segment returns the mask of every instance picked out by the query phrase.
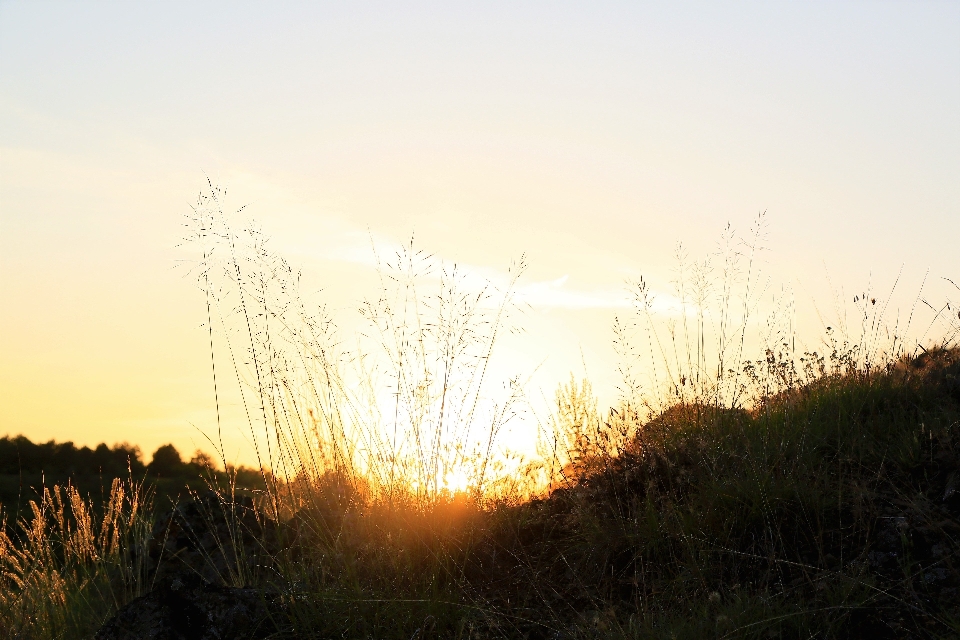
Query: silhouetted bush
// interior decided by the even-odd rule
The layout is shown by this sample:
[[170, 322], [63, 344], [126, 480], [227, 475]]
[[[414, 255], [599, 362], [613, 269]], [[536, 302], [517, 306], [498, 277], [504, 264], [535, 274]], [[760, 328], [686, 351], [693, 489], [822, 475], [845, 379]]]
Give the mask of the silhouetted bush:
[[171, 444], [167, 444], [160, 447], [154, 452], [151, 462], [147, 468], [151, 475], [158, 475], [162, 477], [170, 477], [182, 474], [185, 466], [178, 450]]

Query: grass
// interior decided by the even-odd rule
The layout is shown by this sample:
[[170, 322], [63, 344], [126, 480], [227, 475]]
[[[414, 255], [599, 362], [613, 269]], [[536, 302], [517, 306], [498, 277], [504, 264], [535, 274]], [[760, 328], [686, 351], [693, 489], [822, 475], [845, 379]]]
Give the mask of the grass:
[[[192, 571], [221, 584], [258, 587], [276, 606], [277, 637], [424, 638], [946, 638], [960, 635], [960, 355], [953, 307], [932, 308], [943, 338], [937, 347], [904, 354], [910, 323], [885, 331], [886, 304], [871, 295], [857, 296], [858, 321], [827, 331], [826, 353], [797, 352], [789, 298], [781, 298], [755, 345], [749, 337], [763, 290], [756, 265], [762, 247], [763, 217], [744, 242], [728, 230], [715, 257], [691, 264], [680, 250], [676, 286], [683, 313], [673, 319], [656, 319], [648, 285], [636, 284], [637, 316], [616, 320], [616, 347], [623, 357], [623, 399], [602, 415], [588, 382], [572, 380], [558, 390], [553, 415], [543, 424], [539, 459], [506, 464], [494, 455], [497, 433], [523, 408], [523, 384], [511, 380], [504, 395], [492, 399], [488, 369], [498, 334], [510, 329], [518, 264], [505, 288], [468, 292], [462, 275], [407, 246], [383, 266], [380, 292], [362, 306], [369, 328], [349, 350], [330, 316], [304, 303], [295, 269], [269, 251], [261, 233], [233, 233], [221, 211], [222, 192], [212, 187], [199, 198], [190, 232], [202, 258], [194, 268], [207, 302], [213, 380], [218, 409], [235, 399], [261, 460], [263, 490], [249, 498], [226, 477], [209, 475], [209, 489], [172, 513], [151, 512], [139, 488], [115, 483], [109, 508], [94, 516], [75, 489], [50, 491], [19, 524], [24, 535], [0, 538], [0, 629], [14, 638], [83, 638], [118, 607], [178, 572]], [[219, 432], [209, 439], [223, 453]], [[466, 476], [465, 490], [449, 481]]]
[[[317, 480], [316, 500], [268, 534], [246, 543], [271, 552], [258, 558], [270, 571], [221, 573], [222, 582], [253, 583], [285, 600], [283, 627], [301, 637], [567, 637], [571, 638], [834, 637], [950, 637], [959, 632], [957, 602], [960, 532], [956, 494], [944, 498], [957, 471], [960, 412], [960, 352], [948, 349], [905, 360], [882, 372], [827, 376], [787, 392], [750, 411], [678, 404], [645, 424], [619, 454], [600, 461], [582, 455], [548, 495], [528, 500], [479, 502], [465, 495], [437, 499], [428, 504], [371, 499], [331, 475]], [[42, 526], [34, 522], [36, 558], [31, 580], [42, 586], [7, 590], [20, 598], [17, 618], [10, 615], [12, 601], [5, 602], [4, 621], [34, 619], [35, 629], [18, 637], [82, 637], [114, 607], [145, 588], [149, 575], [123, 582], [122, 545], [110, 547], [95, 535], [77, 537], [76, 531], [99, 531], [99, 526], [60, 523], [52, 496]], [[215, 508], [195, 521], [214, 530], [217, 520], [250, 532], [254, 526]], [[120, 529], [129, 555], [149, 529]], [[65, 595], [57, 600], [43, 599], [53, 584]], [[110, 584], [130, 584], [128, 591], [109, 591]], [[232, 505], [227, 495], [209, 504]], [[230, 547], [225, 535], [213, 548]], [[81, 538], [93, 551], [77, 551]]]
[[98, 518], [82, 495], [71, 485], [45, 489], [40, 500], [30, 502], [32, 514], [21, 518], [19, 536], [8, 535], [6, 526], [0, 528], [0, 629], [7, 638], [90, 637], [108, 616], [121, 605], [140, 595], [148, 589], [145, 549], [152, 530], [149, 493], [140, 485], [123, 483], [115, 479], [109, 498]]

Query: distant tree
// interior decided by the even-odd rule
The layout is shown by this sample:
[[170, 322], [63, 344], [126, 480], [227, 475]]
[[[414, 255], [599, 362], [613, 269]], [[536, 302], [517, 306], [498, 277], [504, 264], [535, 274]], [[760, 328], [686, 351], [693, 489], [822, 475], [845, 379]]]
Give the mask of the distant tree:
[[142, 455], [139, 447], [128, 443], [115, 444], [111, 452], [115, 466], [119, 465], [122, 471], [132, 473], [134, 477], [142, 475], [145, 470], [145, 466], [142, 460]]
[[101, 442], [94, 450], [86, 446], [78, 448], [71, 442], [58, 443], [52, 440], [41, 444], [34, 443], [24, 436], [20, 435], [13, 438], [7, 437], [0, 438], [0, 474], [42, 473], [73, 476], [81, 475], [102, 476], [108, 478], [127, 476], [131, 471], [134, 476], [141, 475], [145, 469], [139, 448], [126, 443], [118, 444], [111, 448]]
[[198, 449], [194, 454], [189, 463], [199, 470], [215, 470], [216, 466], [214, 459], [208, 454]]
[[152, 474], [168, 477], [177, 475], [182, 472], [183, 462], [180, 454], [173, 444], [167, 444], [158, 448], [153, 454], [151, 463], [148, 466], [148, 471]]

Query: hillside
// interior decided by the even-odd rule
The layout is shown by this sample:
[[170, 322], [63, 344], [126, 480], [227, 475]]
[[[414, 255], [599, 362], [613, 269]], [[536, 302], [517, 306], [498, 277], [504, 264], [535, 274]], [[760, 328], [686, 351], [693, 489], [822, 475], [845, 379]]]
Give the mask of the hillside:
[[[553, 488], [536, 499], [510, 502], [447, 495], [426, 506], [370, 501], [356, 481], [331, 475], [315, 480], [293, 510], [271, 512], [270, 504], [215, 492], [149, 519], [146, 540], [130, 534], [128, 555], [142, 567], [136, 577], [107, 565], [94, 581], [67, 587], [63, 602], [72, 613], [61, 637], [83, 637], [139, 593], [97, 637], [214, 637], [240, 625], [249, 637], [453, 638], [949, 638], [960, 633], [960, 350], [937, 350], [895, 363], [878, 372], [828, 375], [765, 397], [752, 410], [732, 410], [698, 404], [677, 404], [643, 425], [616, 455], [583, 455], [567, 466]], [[90, 607], [90, 585], [132, 584], [123, 600]], [[12, 613], [30, 605], [26, 590], [0, 601], [0, 621], [13, 625]], [[195, 614], [192, 631], [177, 630], [169, 609], [177, 601]], [[47, 637], [55, 624], [20, 623], [16, 637]]]

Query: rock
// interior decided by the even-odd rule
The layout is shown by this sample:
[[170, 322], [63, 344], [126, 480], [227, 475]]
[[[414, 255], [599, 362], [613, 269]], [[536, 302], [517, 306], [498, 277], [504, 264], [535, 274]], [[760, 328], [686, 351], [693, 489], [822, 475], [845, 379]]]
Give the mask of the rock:
[[213, 585], [194, 575], [183, 575], [162, 581], [149, 593], [128, 603], [100, 629], [95, 638], [100, 640], [256, 640], [266, 637], [277, 630], [275, 615], [283, 611], [278, 597], [250, 588], [236, 588]]

